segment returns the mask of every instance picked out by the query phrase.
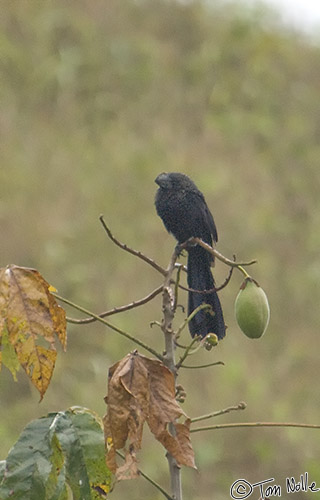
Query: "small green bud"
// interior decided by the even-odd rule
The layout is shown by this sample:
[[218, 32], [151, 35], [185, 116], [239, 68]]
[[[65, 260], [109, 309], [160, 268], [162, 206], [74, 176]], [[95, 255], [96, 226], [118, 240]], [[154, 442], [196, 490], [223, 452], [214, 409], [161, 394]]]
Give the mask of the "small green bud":
[[270, 317], [270, 310], [267, 297], [263, 289], [258, 284], [256, 281], [249, 277], [244, 280], [235, 301], [235, 314], [238, 325], [248, 338], [259, 338], [266, 332]]
[[217, 335], [213, 333], [210, 333], [206, 335], [204, 345], [207, 350], [211, 350], [213, 346], [214, 347], [217, 346], [219, 341]]

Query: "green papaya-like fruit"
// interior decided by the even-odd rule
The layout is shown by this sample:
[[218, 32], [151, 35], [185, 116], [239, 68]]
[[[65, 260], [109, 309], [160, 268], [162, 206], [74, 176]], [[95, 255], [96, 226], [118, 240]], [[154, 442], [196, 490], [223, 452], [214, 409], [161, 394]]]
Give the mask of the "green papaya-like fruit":
[[238, 325], [246, 336], [250, 338], [259, 338], [266, 332], [270, 317], [270, 310], [267, 297], [263, 289], [259, 286], [257, 282], [250, 277], [247, 277], [242, 284], [235, 301], [235, 314]]

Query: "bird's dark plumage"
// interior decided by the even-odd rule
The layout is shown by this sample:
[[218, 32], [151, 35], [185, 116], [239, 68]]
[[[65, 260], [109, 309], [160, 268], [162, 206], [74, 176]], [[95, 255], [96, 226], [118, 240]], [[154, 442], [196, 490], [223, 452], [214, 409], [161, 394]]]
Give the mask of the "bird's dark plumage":
[[[160, 186], [156, 194], [155, 203], [156, 209], [166, 228], [177, 240], [180, 245], [192, 237], [198, 237], [210, 245], [216, 243], [218, 239], [216, 227], [212, 215], [207, 206], [204, 196], [189, 177], [180, 173], [162, 173], [154, 181]], [[225, 325], [221, 305], [216, 290], [209, 293], [198, 293], [189, 291], [188, 304], [188, 310], [189, 314], [201, 304], [206, 303], [211, 305], [214, 315], [204, 310], [198, 312], [189, 323], [189, 329], [192, 336], [199, 335], [203, 337], [210, 333], [215, 333], [221, 340], [225, 335]], [[198, 245], [188, 247], [188, 287], [194, 290], [204, 291], [214, 288], [214, 281], [211, 271], [212, 256], [203, 248]]]

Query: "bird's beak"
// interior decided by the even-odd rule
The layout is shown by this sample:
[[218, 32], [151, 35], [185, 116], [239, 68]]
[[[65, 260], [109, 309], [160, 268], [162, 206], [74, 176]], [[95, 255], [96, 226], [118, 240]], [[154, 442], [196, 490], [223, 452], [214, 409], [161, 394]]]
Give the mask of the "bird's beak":
[[169, 175], [165, 172], [164, 172], [160, 174], [156, 177], [155, 182], [156, 183], [161, 187], [167, 180], [168, 176]]

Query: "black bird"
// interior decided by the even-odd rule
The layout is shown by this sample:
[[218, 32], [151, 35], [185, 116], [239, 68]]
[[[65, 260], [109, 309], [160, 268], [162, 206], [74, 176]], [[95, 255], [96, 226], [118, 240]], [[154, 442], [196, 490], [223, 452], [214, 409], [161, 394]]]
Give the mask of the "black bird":
[[[156, 193], [155, 202], [156, 209], [166, 228], [177, 240], [179, 245], [192, 237], [198, 237], [210, 245], [215, 244], [218, 240], [217, 232], [213, 217], [206, 203], [204, 196], [189, 177], [181, 173], [161, 173], [155, 180], [159, 187]], [[189, 291], [188, 300], [188, 310], [189, 314], [200, 305], [204, 303], [211, 304], [213, 314], [205, 310], [200, 310], [189, 323], [189, 329], [192, 337], [200, 334], [203, 338], [209, 333], [215, 333], [220, 341], [225, 335], [225, 325], [221, 305], [216, 290], [209, 293], [198, 293]], [[198, 245], [190, 246], [186, 247], [188, 252], [188, 261], [187, 265], [188, 271], [187, 277], [188, 287], [194, 290], [204, 291], [214, 289], [215, 283], [211, 271], [211, 266], [213, 262], [213, 258], [205, 249]]]

